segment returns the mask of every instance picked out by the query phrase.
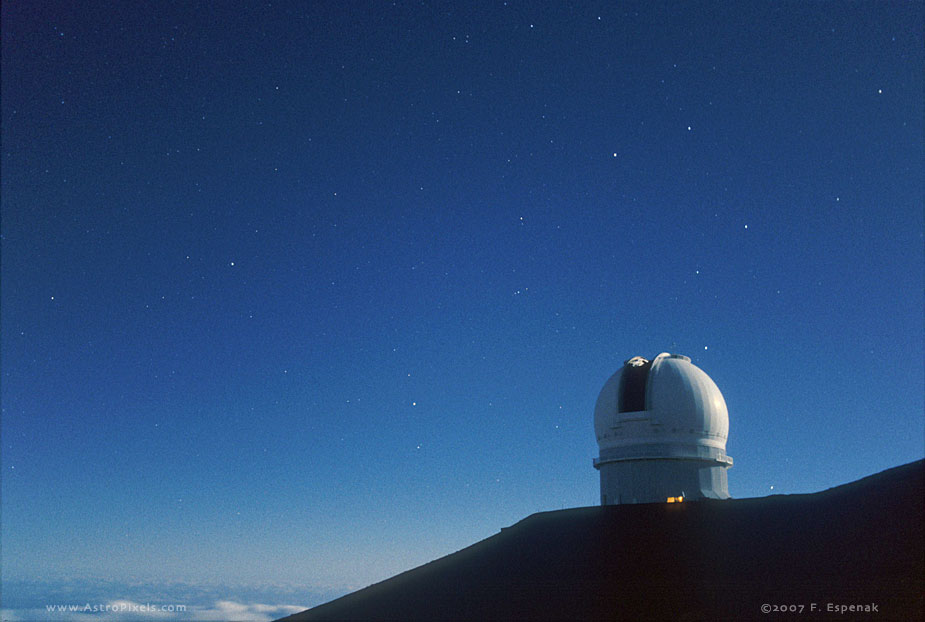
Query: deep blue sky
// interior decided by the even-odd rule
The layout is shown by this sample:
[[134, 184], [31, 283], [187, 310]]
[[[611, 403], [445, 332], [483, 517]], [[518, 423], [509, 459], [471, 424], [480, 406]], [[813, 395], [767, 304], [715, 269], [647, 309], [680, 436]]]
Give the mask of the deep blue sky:
[[57, 581], [70, 577], [169, 582], [297, 583], [309, 589], [357, 587], [466, 546], [533, 512], [598, 502], [592, 411], [599, 388], [627, 357], [669, 351], [687, 354], [719, 384], [730, 409], [730, 492], [736, 497], [814, 491], [923, 457], [923, 6], [920, 2], [674, 3], [481, 2], [477, 3], [30, 3], [11, 0], [2, 6], [2, 537], [4, 581]]

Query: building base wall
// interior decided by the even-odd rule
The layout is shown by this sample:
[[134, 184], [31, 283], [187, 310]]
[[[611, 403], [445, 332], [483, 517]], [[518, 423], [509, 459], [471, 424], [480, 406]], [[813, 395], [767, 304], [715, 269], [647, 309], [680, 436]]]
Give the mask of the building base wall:
[[599, 464], [601, 483], [601, 505], [665, 502], [667, 498], [683, 496], [687, 501], [706, 498], [719, 499], [729, 499], [727, 472], [727, 466], [718, 464], [714, 461], [675, 459], [656, 460], [623, 460]]

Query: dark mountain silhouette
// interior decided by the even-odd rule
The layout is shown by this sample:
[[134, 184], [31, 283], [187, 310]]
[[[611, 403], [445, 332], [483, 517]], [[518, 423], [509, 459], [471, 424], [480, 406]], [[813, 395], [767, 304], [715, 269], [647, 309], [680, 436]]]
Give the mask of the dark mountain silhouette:
[[[470, 547], [315, 608], [284, 618], [286, 622], [301, 620], [421, 620], [738, 619], [922, 620], [925, 588], [923, 512], [925, 464], [918, 461], [815, 494], [770, 496], [763, 498], [581, 508], [535, 514]], [[761, 611], [762, 605], [803, 607], [802, 612]], [[871, 606], [870, 610], [838, 611], [837, 606]]]

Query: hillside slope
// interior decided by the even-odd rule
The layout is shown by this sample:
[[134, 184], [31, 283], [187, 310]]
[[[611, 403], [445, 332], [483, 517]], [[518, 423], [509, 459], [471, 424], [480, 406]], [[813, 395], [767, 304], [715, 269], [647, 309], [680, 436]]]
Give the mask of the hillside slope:
[[[284, 620], [391, 619], [411, 620], [610, 619], [827, 619], [922, 619], [925, 582], [923, 523], [925, 496], [925, 464], [919, 460], [824, 492], [737, 500], [579, 508], [535, 514], [470, 547]], [[761, 605], [803, 605], [803, 614], [762, 612]], [[829, 605], [875, 605], [876, 612], [829, 611]]]

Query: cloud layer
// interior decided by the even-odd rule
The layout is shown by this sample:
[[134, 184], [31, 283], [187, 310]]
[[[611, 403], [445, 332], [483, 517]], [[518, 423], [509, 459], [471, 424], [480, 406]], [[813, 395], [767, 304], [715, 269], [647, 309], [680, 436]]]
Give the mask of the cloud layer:
[[36, 622], [40, 621], [59, 622], [121, 622], [142, 620], [159, 621], [217, 621], [266, 622], [307, 609], [302, 605], [276, 605], [260, 603], [244, 603], [227, 600], [216, 601], [210, 606], [159, 605], [123, 600], [114, 600], [104, 603], [70, 603], [50, 604], [43, 608], [11, 609], [0, 610], [3, 622]]
[[3, 580], [3, 597], [2, 622], [84, 622], [167, 621], [172, 622], [217, 621], [268, 622], [333, 599], [347, 592], [347, 588], [307, 588], [296, 585], [270, 584], [258, 586], [184, 583], [155, 583], [144, 581], [122, 581], [80, 578], [52, 580]]

